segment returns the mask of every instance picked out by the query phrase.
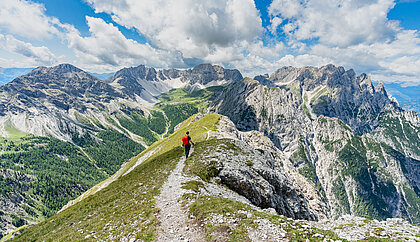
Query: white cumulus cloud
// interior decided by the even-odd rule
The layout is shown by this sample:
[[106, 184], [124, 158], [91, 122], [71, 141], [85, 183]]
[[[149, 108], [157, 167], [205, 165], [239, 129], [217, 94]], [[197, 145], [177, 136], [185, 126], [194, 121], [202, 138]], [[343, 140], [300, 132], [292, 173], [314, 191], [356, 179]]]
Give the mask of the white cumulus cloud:
[[6, 51], [16, 53], [24, 56], [29, 58], [29, 63], [36, 65], [47, 65], [56, 64], [57, 59], [53, 53], [45, 46], [33, 46], [31, 43], [27, 43], [23, 41], [19, 40], [14, 37], [10, 35], [4, 35], [0, 34], [0, 47]]
[[60, 32], [61, 22], [56, 18], [45, 15], [45, 7], [41, 4], [23, 0], [2, 0], [0, 10], [0, 31], [17, 36], [26, 38], [39, 40], [52, 37]]
[[394, 34], [397, 30], [397, 23], [387, 20], [387, 12], [395, 6], [394, 0], [308, 0], [304, 1], [286, 0], [274, 0], [269, 8], [269, 13], [273, 16], [277, 16], [283, 18], [289, 22], [281, 29], [291, 37], [299, 40], [318, 39], [320, 43], [336, 46], [345, 47], [361, 43], [373, 43], [379, 41], [391, 40]]
[[[109, 14], [113, 21], [107, 23], [102, 18], [85, 16], [90, 34], [82, 35], [75, 26], [63, 23], [57, 17], [47, 16], [44, 5], [26, 0], [2, 0], [0, 11], [0, 47], [8, 52], [0, 58], [0, 64], [5, 66], [22, 65], [56, 64], [58, 59], [67, 61], [87, 70], [96, 72], [115, 71], [123, 67], [143, 64], [154, 67], [185, 67], [203, 62], [223, 65], [229, 68], [237, 68], [245, 75], [250, 76], [273, 72], [283, 66], [321, 66], [329, 63], [355, 69], [357, 73], [365, 72], [380, 80], [420, 84], [420, 31], [404, 29], [398, 21], [389, 20], [386, 15], [396, 5], [396, 0], [274, 0], [269, 4], [267, 26], [263, 27], [260, 13], [253, 0], [118, 0], [85, 0], [96, 12]], [[136, 31], [146, 39], [145, 43], [129, 39], [118, 29], [122, 26]], [[58, 43], [69, 48], [62, 53], [72, 52], [69, 57], [56, 57], [53, 53]], [[56, 41], [54, 46], [48, 46], [47, 42], [39, 44], [43, 40]], [[23, 59], [8, 59], [17, 55]]]
[[[131, 0], [115, 1], [93, 0], [88, 0], [97, 12], [105, 12], [111, 15], [115, 22], [128, 28], [134, 28], [143, 35], [156, 47], [162, 49], [181, 52], [185, 58], [218, 59], [215, 55], [222, 52], [224, 48], [228, 48], [236, 45], [242, 41], [252, 42], [263, 30], [259, 13], [252, 0], [216, 0], [212, 1], [200, 0], [145, 0], [141, 1]], [[230, 58], [228, 55], [226, 61]]]

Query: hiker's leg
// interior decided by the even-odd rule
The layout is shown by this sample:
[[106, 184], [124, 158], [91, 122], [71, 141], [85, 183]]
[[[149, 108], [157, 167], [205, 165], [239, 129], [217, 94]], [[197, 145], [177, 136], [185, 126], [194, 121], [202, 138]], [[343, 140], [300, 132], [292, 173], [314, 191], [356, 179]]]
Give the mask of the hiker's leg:
[[185, 153], [187, 159], [189, 155], [190, 145], [186, 145], [185, 148]]

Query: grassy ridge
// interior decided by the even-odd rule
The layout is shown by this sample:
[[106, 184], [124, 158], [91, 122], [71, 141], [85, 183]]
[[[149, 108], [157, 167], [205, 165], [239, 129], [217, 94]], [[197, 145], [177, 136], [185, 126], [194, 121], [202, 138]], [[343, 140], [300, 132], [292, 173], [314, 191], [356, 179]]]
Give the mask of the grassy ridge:
[[147, 161], [125, 176], [120, 177], [117, 181], [112, 183], [107, 187], [98, 192], [94, 195], [90, 196], [60, 213], [55, 215], [41, 223], [24, 231], [15, 241], [26, 241], [36, 238], [40, 240], [66, 241], [85, 240], [95, 240], [99, 238], [111, 240], [117, 240], [131, 233], [137, 233], [137, 238], [146, 240], [152, 238], [155, 234], [157, 221], [155, 217], [157, 210], [154, 205], [156, 196], [158, 196], [160, 187], [162, 186], [170, 171], [175, 168], [177, 162], [182, 155], [182, 149], [179, 147]]

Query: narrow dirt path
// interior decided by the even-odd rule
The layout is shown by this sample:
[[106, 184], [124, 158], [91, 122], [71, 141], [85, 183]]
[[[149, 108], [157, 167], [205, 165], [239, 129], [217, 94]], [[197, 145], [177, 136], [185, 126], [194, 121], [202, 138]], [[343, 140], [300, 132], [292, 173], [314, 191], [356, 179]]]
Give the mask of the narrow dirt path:
[[162, 187], [161, 195], [157, 200], [157, 207], [161, 209], [158, 218], [161, 223], [160, 226], [161, 231], [159, 232], [158, 241], [205, 241], [205, 235], [201, 228], [194, 224], [191, 219], [188, 218], [187, 211], [183, 208], [178, 200], [188, 191], [181, 188], [182, 184], [183, 183], [191, 180], [181, 174], [184, 166], [185, 157], [183, 156], [179, 161], [176, 167], [169, 176], [167, 182]]
[[161, 138], [162, 140], [169, 131], [169, 128], [171, 124], [171, 122], [165, 113], [165, 112], [162, 111], [163, 114], [165, 119], [166, 124], [165, 131], [162, 135], [161, 133]]

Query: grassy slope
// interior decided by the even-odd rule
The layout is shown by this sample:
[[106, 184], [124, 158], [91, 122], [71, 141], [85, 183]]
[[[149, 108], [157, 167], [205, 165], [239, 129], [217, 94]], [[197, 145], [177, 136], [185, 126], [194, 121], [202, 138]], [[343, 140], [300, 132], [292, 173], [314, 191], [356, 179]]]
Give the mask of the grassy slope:
[[[17, 241], [25, 241], [35, 238], [42, 240], [67, 240], [90, 239], [95, 240], [95, 236], [102, 238], [112, 238], [117, 239], [134, 232], [138, 238], [145, 239], [153, 237], [156, 231], [156, 220], [155, 215], [157, 211], [154, 205], [160, 189], [170, 172], [176, 165], [183, 152], [180, 146], [180, 141], [186, 130], [190, 131], [192, 138], [197, 142], [207, 139], [207, 130], [214, 130], [221, 115], [210, 114], [193, 123], [195, 116], [186, 120], [181, 128], [167, 138], [156, 143], [143, 152], [138, 157], [155, 148], [162, 147], [157, 152], [126, 175], [119, 177], [107, 187], [93, 194], [96, 187], [92, 189], [91, 193], [72, 206], [35, 226], [29, 228], [16, 238]], [[135, 164], [137, 159], [133, 159], [121, 170], [125, 171]]]
[[169, 133], [172, 133], [175, 126], [197, 112], [207, 109], [209, 105], [208, 100], [212, 98], [213, 94], [223, 87], [210, 87], [210, 88], [199, 90], [189, 93], [182, 89], [174, 89], [167, 93], [161, 95], [159, 99], [160, 103], [155, 106], [155, 108], [164, 112], [168, 118], [170, 122], [169, 129]]
[[[216, 91], [217, 91], [222, 87], [212, 87], [207, 89], [195, 91], [191, 93], [186, 92], [184, 89], [175, 89], [163, 94], [159, 98], [159, 103], [154, 106], [147, 115], [141, 111], [132, 109], [123, 105], [122, 112], [124, 113], [116, 114], [116, 118], [122, 126], [131, 132], [143, 138], [146, 144], [150, 145], [159, 140], [163, 135], [167, 136], [173, 132], [176, 125], [188, 118], [192, 115], [208, 108], [208, 101]], [[109, 118], [109, 121], [118, 127], [115, 121]], [[169, 132], [165, 132], [167, 127]]]

